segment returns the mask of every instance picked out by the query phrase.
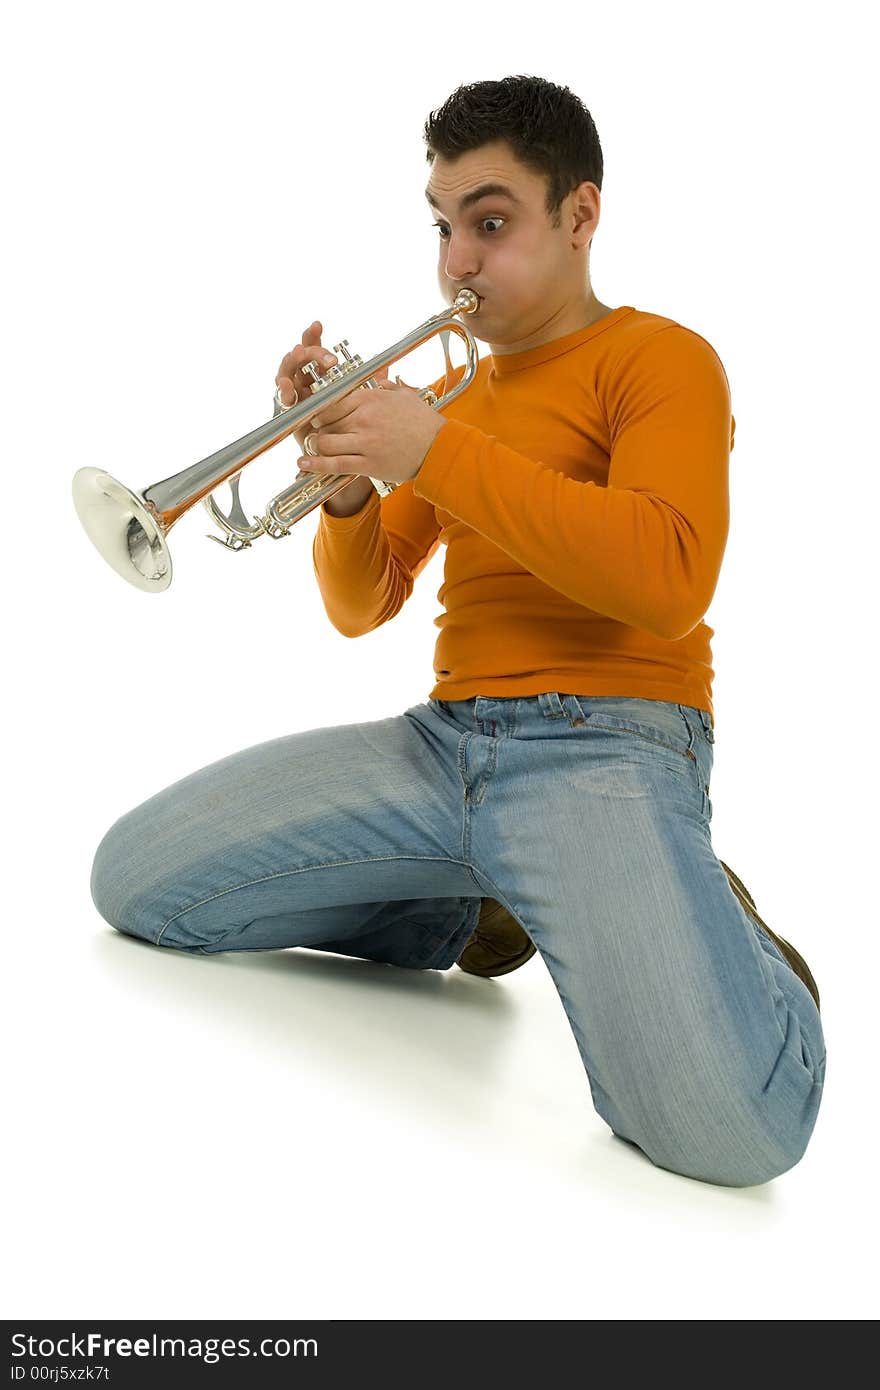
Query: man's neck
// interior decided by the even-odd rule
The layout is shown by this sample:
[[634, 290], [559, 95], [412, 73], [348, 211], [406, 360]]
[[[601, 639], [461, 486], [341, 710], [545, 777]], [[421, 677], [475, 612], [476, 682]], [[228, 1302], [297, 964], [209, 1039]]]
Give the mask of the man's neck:
[[569, 334], [585, 329], [614, 311], [612, 307], [602, 303], [592, 294], [587, 302], [571, 309], [553, 323], [538, 331], [531, 337], [514, 344], [489, 344], [492, 356], [516, 354], [547, 344]]

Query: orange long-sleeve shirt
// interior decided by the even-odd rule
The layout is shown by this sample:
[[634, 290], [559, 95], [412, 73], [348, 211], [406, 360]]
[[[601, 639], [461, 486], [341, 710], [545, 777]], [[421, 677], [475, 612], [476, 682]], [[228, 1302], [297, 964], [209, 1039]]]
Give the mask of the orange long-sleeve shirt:
[[[394, 617], [413, 590], [415, 580], [442, 542], [446, 548], [431, 697], [454, 701], [480, 695], [530, 695], [552, 690], [581, 695], [619, 695], [685, 703], [706, 709], [713, 718], [711, 628], [702, 620], [716, 588], [729, 528], [728, 466], [735, 433], [727, 375], [717, 353], [702, 336], [668, 318], [623, 305], [590, 326], [520, 353], [482, 357], [472, 385], [442, 411], [445, 419], [416, 476], [381, 499], [376, 491], [353, 517], [332, 517], [322, 505], [313, 547], [314, 568], [328, 617], [339, 632], [356, 638]], [[448, 388], [443, 377], [432, 385], [438, 393]]]

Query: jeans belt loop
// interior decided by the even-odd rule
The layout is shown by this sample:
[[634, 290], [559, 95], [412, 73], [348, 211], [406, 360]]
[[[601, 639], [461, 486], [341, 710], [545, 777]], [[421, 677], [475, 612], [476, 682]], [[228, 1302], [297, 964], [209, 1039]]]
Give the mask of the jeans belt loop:
[[557, 718], [564, 717], [565, 711], [559, 692], [553, 691], [539, 694], [539, 705], [545, 718]]

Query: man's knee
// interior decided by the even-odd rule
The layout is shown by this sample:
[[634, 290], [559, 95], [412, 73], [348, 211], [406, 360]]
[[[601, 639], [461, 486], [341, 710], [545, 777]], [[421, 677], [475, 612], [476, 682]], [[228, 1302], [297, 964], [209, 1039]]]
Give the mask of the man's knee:
[[700, 1181], [720, 1186], [745, 1187], [764, 1185], [793, 1168], [803, 1156], [807, 1145], [805, 1141], [796, 1143], [788, 1150], [775, 1148], [771, 1151], [757, 1143], [752, 1150], [743, 1151], [739, 1148], [735, 1154], [726, 1153], [705, 1159], [689, 1157], [678, 1163], [660, 1165]]
[[793, 1168], [803, 1157], [815, 1125], [822, 1092], [822, 1082], [806, 1078], [798, 1096], [788, 1095], [788, 1105], [765, 1092], [759, 1094], [727, 1092], [726, 1100], [713, 1104], [708, 1097], [691, 1097], [684, 1107], [679, 1095], [665, 1097], [655, 1090], [651, 1106], [615, 1106], [601, 1089], [593, 1085], [594, 1105], [618, 1137], [636, 1146], [657, 1167], [705, 1182], [723, 1186], [745, 1187], [765, 1184]]
[[102, 917], [119, 932], [155, 943], [161, 926], [152, 919], [138, 891], [137, 872], [131, 853], [131, 834], [125, 827], [126, 817], [122, 817], [113, 824], [103, 837], [95, 851], [90, 876], [90, 890], [93, 903]]
[[754, 1145], [740, 1142], [725, 1150], [699, 1145], [658, 1147], [647, 1139], [640, 1142], [614, 1129], [614, 1136], [637, 1149], [655, 1166], [676, 1174], [718, 1186], [747, 1187], [765, 1184], [793, 1168], [802, 1159], [808, 1140], [798, 1141], [787, 1151], [774, 1146], [768, 1150], [764, 1137], [756, 1136]]

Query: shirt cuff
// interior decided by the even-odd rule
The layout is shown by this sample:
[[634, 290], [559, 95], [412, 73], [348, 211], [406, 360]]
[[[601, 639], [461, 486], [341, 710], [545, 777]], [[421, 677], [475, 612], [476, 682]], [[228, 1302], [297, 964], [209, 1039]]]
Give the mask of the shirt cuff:
[[[344, 533], [353, 530], [367, 518], [379, 504], [380, 500], [378, 492], [373, 488], [370, 495], [366, 500], [360, 510], [347, 516], [335, 516], [326, 511], [326, 500], [320, 504], [321, 523], [332, 532]], [[344, 495], [343, 488], [338, 495]]]
[[453, 467], [463, 451], [473, 449], [483, 432], [476, 427], [455, 419], [449, 419], [435, 437], [413, 481], [413, 490], [416, 496], [442, 506], [444, 484], [451, 474]]

